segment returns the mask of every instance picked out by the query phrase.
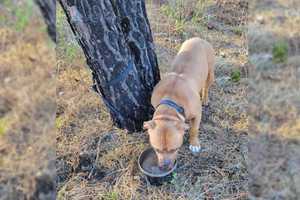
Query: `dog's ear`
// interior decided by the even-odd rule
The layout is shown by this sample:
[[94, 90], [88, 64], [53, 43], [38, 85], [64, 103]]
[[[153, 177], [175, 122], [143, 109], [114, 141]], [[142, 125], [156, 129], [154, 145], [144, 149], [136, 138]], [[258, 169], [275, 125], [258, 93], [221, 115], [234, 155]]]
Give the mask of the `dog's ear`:
[[152, 120], [144, 122], [143, 126], [144, 130], [153, 129], [154, 129], [156, 125], [154, 120]]
[[183, 131], [189, 130], [190, 127], [189, 124], [182, 122], [178, 122], [176, 125], [176, 127], [180, 130], [185, 130]]

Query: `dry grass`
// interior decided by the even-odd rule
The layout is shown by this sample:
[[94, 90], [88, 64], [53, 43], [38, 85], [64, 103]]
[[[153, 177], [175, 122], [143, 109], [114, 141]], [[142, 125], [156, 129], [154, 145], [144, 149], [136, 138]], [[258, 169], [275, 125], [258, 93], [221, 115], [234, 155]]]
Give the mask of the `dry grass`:
[[[299, 13], [300, 9], [299, 1], [294, 1], [290, 0], [282, 1], [271, 0], [267, 5], [259, 1], [252, 2], [251, 7], [251, 22], [249, 25], [249, 58], [253, 65], [253, 70], [249, 79], [249, 100], [250, 132], [251, 138], [249, 142], [249, 165], [250, 183], [249, 181], [250, 198], [255, 199], [298, 199], [300, 195], [299, 185], [300, 181], [300, 177], [298, 171], [300, 171], [300, 158], [299, 154], [300, 146], [300, 135], [299, 122], [300, 116], [299, 107], [300, 103], [299, 86], [299, 63], [300, 59], [299, 54], [299, 28], [298, 24], [300, 19]], [[288, 58], [286, 62], [278, 63], [274, 63], [272, 52], [273, 46], [278, 41], [284, 41], [288, 46]]]
[[[54, 150], [55, 142], [54, 137], [55, 133], [54, 124], [56, 106], [55, 99], [55, 51], [48, 37], [41, 17], [38, 13], [37, 8], [33, 7], [34, 12], [30, 14], [31, 18], [25, 18], [22, 25], [15, 21], [15, 13], [22, 12], [16, 7], [8, 3], [7, 7], [0, 7], [1, 11], [1, 18], [6, 20], [1, 22], [0, 35], [0, 85], [0, 117], [3, 129], [0, 135], [0, 199], [6, 200], [15, 199], [29, 199], [33, 197], [43, 196], [53, 198], [55, 195], [55, 175]], [[22, 7], [25, 1], [18, 1], [17, 4]]]

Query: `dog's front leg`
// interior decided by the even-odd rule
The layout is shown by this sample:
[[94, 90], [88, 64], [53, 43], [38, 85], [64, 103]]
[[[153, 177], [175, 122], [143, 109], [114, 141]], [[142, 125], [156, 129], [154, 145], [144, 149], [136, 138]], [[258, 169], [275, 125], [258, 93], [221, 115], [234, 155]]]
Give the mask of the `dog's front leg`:
[[190, 124], [191, 124], [190, 134], [189, 137], [189, 141], [190, 145], [189, 148], [193, 153], [197, 153], [201, 151], [201, 148], [199, 140], [199, 129], [201, 118], [202, 109], [200, 109], [200, 112], [193, 118], [192, 119]]

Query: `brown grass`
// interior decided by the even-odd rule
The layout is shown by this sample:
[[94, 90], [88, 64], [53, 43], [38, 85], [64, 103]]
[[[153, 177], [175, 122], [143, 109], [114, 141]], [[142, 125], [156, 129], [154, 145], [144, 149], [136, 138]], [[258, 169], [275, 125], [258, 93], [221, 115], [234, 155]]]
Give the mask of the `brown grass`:
[[[54, 159], [55, 134], [54, 123], [56, 106], [55, 99], [55, 51], [45, 31], [42, 19], [37, 21], [36, 18], [41, 18], [36, 8], [32, 17], [22, 32], [16, 31], [13, 25], [13, 11], [1, 7], [1, 17], [6, 16], [7, 23], [0, 27], [0, 86], [0, 118], [5, 129], [0, 135], [0, 199], [29, 199], [35, 196], [43, 195], [52, 198], [55, 196], [55, 172]], [[40, 185], [49, 186], [41, 188]]]
[[[299, 185], [300, 177], [296, 171], [299, 171], [300, 157], [298, 153], [300, 149], [299, 108], [300, 98], [298, 90], [299, 86], [299, 53], [298, 49], [299, 45], [299, 26], [294, 25], [299, 22], [300, 17], [299, 13], [300, 7], [299, 2], [290, 0], [286, 1], [281, 1], [271, 0], [267, 6], [258, 1], [251, 3], [251, 22], [249, 25], [249, 56], [250, 60], [253, 64], [253, 70], [249, 79], [249, 109], [250, 123], [249, 157], [248, 161], [250, 178], [249, 190], [252, 198], [272, 199], [276, 198], [289, 199], [298, 199], [300, 191], [296, 185]], [[277, 41], [286, 41], [289, 47], [289, 53], [288, 62], [276, 64], [272, 61], [272, 52], [273, 44]]]

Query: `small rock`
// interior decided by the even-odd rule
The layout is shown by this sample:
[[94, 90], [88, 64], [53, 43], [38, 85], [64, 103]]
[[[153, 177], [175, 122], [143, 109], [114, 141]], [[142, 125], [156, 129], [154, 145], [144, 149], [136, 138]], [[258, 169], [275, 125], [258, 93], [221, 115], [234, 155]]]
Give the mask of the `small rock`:
[[36, 178], [35, 177], [36, 182], [36, 186], [33, 199], [50, 200], [55, 199], [55, 194], [56, 194], [55, 190], [56, 186], [55, 181], [55, 176], [47, 173], [44, 173], [38, 172]]
[[262, 15], [258, 15], [257, 17], [256, 15], [256, 21], [257, 19], [258, 23], [263, 24], [265, 23], [264, 17]]
[[11, 77], [7, 77], [4, 79], [4, 83], [9, 84], [7, 83], [11, 82]]
[[93, 167], [93, 163], [95, 159], [95, 155], [85, 153], [81, 153], [79, 156], [79, 163], [75, 171], [78, 172], [89, 172]]
[[207, 23], [207, 28], [210, 30], [214, 29], [215, 27], [214, 23], [210, 22]]
[[220, 52], [220, 56], [223, 58], [227, 57], [225, 56], [227, 55], [223, 52]]
[[230, 77], [226, 76], [222, 76], [224, 77], [220, 77], [216, 79], [216, 83], [221, 87], [223, 87], [227, 84], [230, 79]]

